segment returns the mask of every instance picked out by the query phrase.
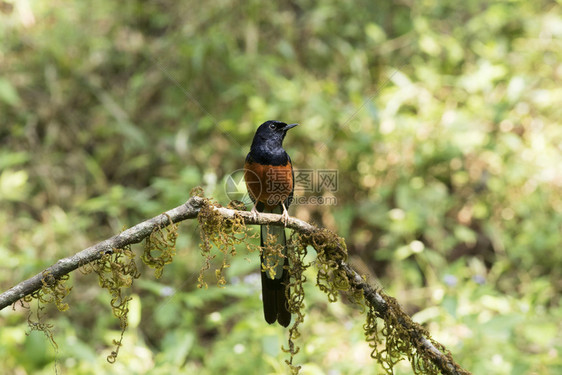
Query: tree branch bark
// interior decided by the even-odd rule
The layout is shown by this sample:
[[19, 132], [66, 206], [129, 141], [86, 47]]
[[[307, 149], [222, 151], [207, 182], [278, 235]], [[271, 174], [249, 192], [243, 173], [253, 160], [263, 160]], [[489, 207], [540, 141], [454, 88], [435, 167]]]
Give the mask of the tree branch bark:
[[[0, 295], [0, 310], [16, 302], [20, 299], [42, 288], [43, 284], [42, 279], [47, 275], [57, 279], [75, 270], [81, 266], [101, 258], [105, 253], [111, 253], [115, 249], [140, 242], [151, 234], [153, 230], [175, 223], [196, 218], [200, 210], [205, 205], [206, 199], [194, 195], [184, 204], [134, 226], [121, 233], [79, 252], [72, 256], [62, 259], [34, 276], [18, 284]], [[470, 374], [454, 362], [451, 356], [441, 352], [438, 348], [417, 329], [415, 324], [406, 314], [402, 313], [395, 316], [406, 316], [407, 318], [400, 319], [398, 323], [410, 332], [410, 339], [416, 343], [417, 350], [426, 350], [431, 353], [431, 359], [434, 365], [444, 374]], [[337, 264], [346, 274], [356, 287], [362, 289], [365, 299], [369, 305], [383, 317], [390, 313], [391, 309], [399, 308], [399, 305], [389, 305], [378, 291], [370, 285], [349, 265], [338, 259]], [[260, 213], [256, 217], [248, 211], [241, 211], [220, 207], [213, 207], [219, 214], [226, 218], [233, 219], [235, 215], [242, 217], [246, 224], [257, 224], [284, 225], [281, 215]], [[321, 229], [301, 220], [290, 217], [286, 226], [303, 234], [311, 234]]]
[[154, 229], [169, 225], [171, 219], [173, 223], [179, 222], [188, 219], [196, 218], [200, 208], [204, 203], [203, 198], [196, 197], [192, 197], [184, 204], [157, 216], [136, 225], [108, 239], [98, 243], [75, 254], [69, 257], [61, 259], [54, 264], [32, 277], [18, 284], [0, 295], [0, 310], [12, 304], [25, 296], [31, 294], [43, 287], [42, 279], [47, 275], [56, 279], [75, 270], [81, 266], [101, 258], [104, 254], [113, 252], [113, 249], [123, 248], [124, 246], [138, 243], [150, 235]]

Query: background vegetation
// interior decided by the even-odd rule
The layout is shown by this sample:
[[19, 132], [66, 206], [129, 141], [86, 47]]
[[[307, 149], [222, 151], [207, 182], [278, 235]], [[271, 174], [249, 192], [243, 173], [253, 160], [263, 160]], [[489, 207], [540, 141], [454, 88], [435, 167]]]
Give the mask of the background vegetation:
[[[3, 291], [61, 258], [186, 201], [191, 188], [200, 185], [223, 204], [229, 203], [222, 184], [227, 175], [241, 167], [257, 125], [269, 118], [302, 123], [286, 138], [286, 147], [298, 169], [338, 169], [337, 205], [298, 205], [291, 210], [295, 216], [329, 228], [346, 237], [354, 263], [367, 272], [451, 350], [458, 363], [476, 374], [553, 374], [562, 372], [562, 254], [560, 250], [562, 222], [562, 22], [560, 1], [401, 1], [396, 3], [367, 1], [195, 2], [197, 1], [0, 1], [0, 287]], [[147, 268], [132, 289], [130, 323], [116, 364], [104, 361], [119, 333], [118, 321], [111, 316], [108, 297], [92, 275], [72, 274], [68, 312], [44, 311], [59, 347], [57, 354], [42, 333], [27, 334], [26, 311], [18, 307], [0, 312], [0, 372], [7, 374], [53, 374], [56, 360], [61, 373], [204, 374], [286, 373], [283, 329], [263, 323], [257, 257], [242, 254], [232, 261], [227, 288], [217, 288], [210, 273], [208, 290], [196, 289], [200, 259], [196, 223], [181, 224], [177, 256], [158, 281]], [[313, 286], [314, 272], [309, 273], [306, 316], [298, 359], [304, 374], [380, 374], [363, 339], [361, 314], [343, 302], [332, 304]], [[407, 362], [396, 367], [398, 375], [412, 372]]]

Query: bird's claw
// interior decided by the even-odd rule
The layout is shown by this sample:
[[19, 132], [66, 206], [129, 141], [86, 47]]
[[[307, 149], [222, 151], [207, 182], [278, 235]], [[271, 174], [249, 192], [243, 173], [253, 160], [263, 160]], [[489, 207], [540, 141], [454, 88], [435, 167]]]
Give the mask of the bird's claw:
[[285, 226], [289, 225], [288, 224], [289, 218], [290, 217], [287, 210], [284, 210], [282, 214], [282, 220]]
[[257, 220], [258, 216], [258, 212], [255, 204], [254, 206], [250, 212], [251, 218], [255, 220]]

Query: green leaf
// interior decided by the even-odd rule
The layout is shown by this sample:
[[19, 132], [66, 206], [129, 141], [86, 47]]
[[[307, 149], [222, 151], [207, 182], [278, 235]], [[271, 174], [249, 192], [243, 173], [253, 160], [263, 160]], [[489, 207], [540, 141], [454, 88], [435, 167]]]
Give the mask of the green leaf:
[[16, 90], [12, 84], [7, 80], [3, 78], [0, 78], [0, 100], [11, 106], [16, 106], [20, 104], [21, 100]]

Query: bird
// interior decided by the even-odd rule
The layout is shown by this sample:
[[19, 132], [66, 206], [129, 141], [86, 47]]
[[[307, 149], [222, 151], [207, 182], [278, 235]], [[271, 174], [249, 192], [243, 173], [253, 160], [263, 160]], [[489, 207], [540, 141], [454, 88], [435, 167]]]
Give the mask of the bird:
[[[254, 204], [251, 211], [255, 216], [258, 212], [282, 214], [283, 221], [286, 226], [290, 215], [287, 210], [293, 199], [294, 191], [294, 174], [291, 159], [283, 147], [283, 141], [288, 131], [298, 125], [271, 120], [263, 123], [257, 129], [244, 165], [244, 178], [248, 192]], [[260, 245], [262, 249], [260, 258], [261, 270], [262, 297], [264, 316], [267, 323], [273, 324], [277, 321], [281, 326], [286, 327], [290, 324], [291, 318], [287, 301], [290, 291], [287, 286], [289, 282], [287, 249], [285, 231], [284, 227], [277, 226], [261, 225], [260, 230]], [[266, 252], [273, 246], [264, 247], [269, 235], [275, 236], [275, 245], [281, 246], [283, 256]]]

